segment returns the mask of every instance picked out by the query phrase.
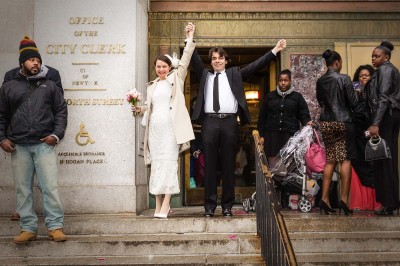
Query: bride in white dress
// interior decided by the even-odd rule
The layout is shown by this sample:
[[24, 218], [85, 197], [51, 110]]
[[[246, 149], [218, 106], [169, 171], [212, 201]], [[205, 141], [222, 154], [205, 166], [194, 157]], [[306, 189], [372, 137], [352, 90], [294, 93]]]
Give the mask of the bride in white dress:
[[190, 140], [194, 139], [194, 135], [189, 115], [185, 103], [185, 98], [183, 92], [185, 79], [187, 74], [187, 70], [195, 45], [193, 38], [195, 27], [191, 22], [185, 27], [186, 37], [186, 43], [181, 60], [174, 65], [169, 56], [165, 55], [158, 56], [155, 61], [155, 71], [158, 77], [147, 84], [147, 98], [146, 105], [133, 107], [133, 111], [139, 112], [143, 117], [142, 123], [146, 128], [144, 142], [144, 157], [146, 166], [151, 164], [151, 169], [149, 185], [149, 192], [156, 196], [156, 207], [154, 216], [158, 218], [167, 218], [170, 208], [171, 195], [180, 193], [178, 174], [178, 154], [188, 148]]

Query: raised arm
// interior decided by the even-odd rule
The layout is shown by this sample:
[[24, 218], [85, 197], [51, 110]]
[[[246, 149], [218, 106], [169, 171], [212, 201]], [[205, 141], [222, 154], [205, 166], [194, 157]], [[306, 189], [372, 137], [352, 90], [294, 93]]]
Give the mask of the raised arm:
[[260, 70], [264, 67], [270, 62], [276, 58], [277, 53], [284, 49], [286, 46], [286, 40], [283, 39], [278, 41], [275, 47], [270, 51], [265, 54], [264, 55], [240, 70], [243, 79], [245, 79], [252, 75], [254, 73]]
[[186, 44], [181, 58], [179, 62], [179, 65], [177, 71], [178, 76], [181, 80], [185, 80], [187, 73], [187, 69], [190, 63], [191, 58], [194, 50], [195, 48], [195, 42], [194, 44], [193, 39], [195, 28], [195, 24], [194, 26], [191, 22], [185, 27], [186, 37]]
[[[192, 54], [191, 60], [191, 64], [196, 76], [199, 81], [200, 79], [202, 74], [206, 67], [205, 66], [202, 61], [200, 56], [197, 51], [197, 49], [194, 49], [193, 56]], [[194, 32], [193, 30], [193, 34], [194, 36]]]

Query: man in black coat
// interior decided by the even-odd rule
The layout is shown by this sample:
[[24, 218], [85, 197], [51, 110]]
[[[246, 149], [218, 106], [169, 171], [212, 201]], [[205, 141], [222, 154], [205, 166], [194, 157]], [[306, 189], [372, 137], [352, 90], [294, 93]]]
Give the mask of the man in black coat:
[[[47, 69], [48, 67], [48, 73], [47, 71], [46, 78], [49, 80], [51, 80], [56, 83], [56, 85], [62, 89], [63, 88], [62, 86], [61, 77], [58, 70], [56, 70], [56, 69], [46, 65]], [[4, 78], [3, 84], [8, 81], [16, 79], [16, 77], [21, 70], [21, 67], [17, 67], [17, 68], [12, 69], [5, 73]]]
[[206, 68], [196, 50], [194, 52], [191, 61], [192, 66], [196, 74], [200, 80], [200, 85], [197, 100], [193, 111], [192, 120], [201, 122], [202, 126], [202, 139], [204, 151], [205, 164], [204, 197], [205, 217], [212, 217], [217, 206], [217, 171], [220, 170], [222, 178], [222, 197], [221, 202], [223, 216], [232, 216], [231, 209], [234, 203], [235, 193], [235, 180], [234, 176], [235, 164], [239, 131], [237, 116], [239, 116], [241, 125], [250, 123], [250, 115], [244, 93], [243, 80], [249, 77], [254, 73], [260, 70], [270, 62], [276, 58], [276, 54], [286, 47], [286, 40], [280, 40], [274, 48], [258, 59], [241, 69], [239, 67], [225, 68], [229, 61], [228, 55], [224, 49], [220, 47], [210, 49], [209, 56], [213, 70], [210, 70]]
[[21, 231], [19, 235], [14, 238], [14, 242], [18, 244], [24, 244], [37, 238], [38, 219], [34, 209], [33, 186], [33, 173], [37, 174], [39, 186], [42, 192], [43, 205], [45, 217], [45, 223], [48, 230], [48, 236], [55, 241], [63, 241], [67, 239], [63, 231], [64, 215], [59, 198], [58, 185], [57, 155], [54, 147], [64, 136], [67, 124], [67, 105], [64, 99], [62, 90], [52, 81], [47, 79], [48, 68], [41, 65], [41, 57], [35, 43], [26, 36], [20, 43], [20, 53], [19, 62], [21, 66], [21, 71], [17, 73], [14, 79], [4, 83], [0, 90], [0, 146], [5, 152], [12, 153], [11, 162], [17, 197], [17, 211], [21, 217], [20, 222]]
[[[52, 67], [46, 65], [48, 71], [46, 75], [46, 79], [53, 81], [59, 88], [60, 86], [62, 93], [63, 91], [61, 77], [58, 70]], [[19, 75], [22, 68], [22, 64], [19, 66], [21, 67], [17, 67], [6, 72], [4, 76], [3, 84], [7, 82], [18, 78]], [[20, 219], [20, 217], [18, 213], [16, 213], [11, 216], [11, 220], [16, 221]]]

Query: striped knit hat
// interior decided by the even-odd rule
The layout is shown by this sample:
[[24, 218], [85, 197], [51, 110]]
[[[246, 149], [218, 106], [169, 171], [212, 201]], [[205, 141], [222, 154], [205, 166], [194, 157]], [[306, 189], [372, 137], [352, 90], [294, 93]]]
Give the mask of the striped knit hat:
[[21, 64], [25, 62], [27, 60], [31, 58], [36, 57], [40, 59], [40, 61], [42, 61], [41, 56], [39, 53], [38, 49], [34, 41], [29, 38], [29, 36], [24, 36], [24, 40], [23, 38], [20, 42], [19, 51], [20, 54], [19, 59], [19, 63]]

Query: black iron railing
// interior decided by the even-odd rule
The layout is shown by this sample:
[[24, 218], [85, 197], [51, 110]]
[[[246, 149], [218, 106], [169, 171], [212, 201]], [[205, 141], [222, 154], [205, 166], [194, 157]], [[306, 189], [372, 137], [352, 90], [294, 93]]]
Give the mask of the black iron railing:
[[292, 266], [297, 265], [297, 263], [293, 249], [285, 223], [281, 211], [281, 207], [274, 183], [262, 145], [260, 145], [259, 135], [258, 131], [254, 130], [253, 135], [255, 143], [256, 175], [256, 206], [257, 228], [257, 232], [261, 239], [261, 254], [263, 258], [268, 266], [274, 265], [288, 265]]

